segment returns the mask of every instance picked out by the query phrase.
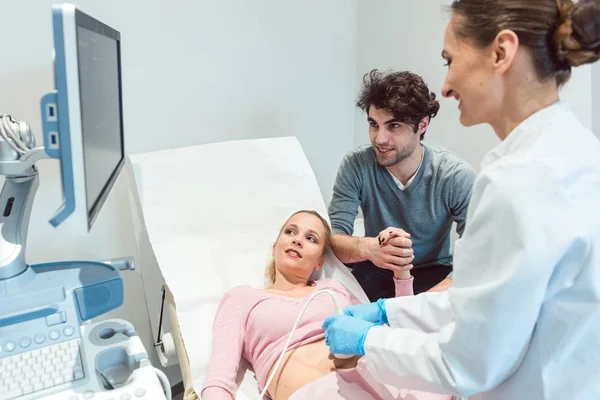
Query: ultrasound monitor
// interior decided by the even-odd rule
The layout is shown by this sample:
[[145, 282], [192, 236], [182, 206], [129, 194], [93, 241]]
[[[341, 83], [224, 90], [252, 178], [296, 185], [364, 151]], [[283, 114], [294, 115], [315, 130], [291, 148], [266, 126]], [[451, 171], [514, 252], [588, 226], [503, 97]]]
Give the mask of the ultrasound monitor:
[[84, 234], [89, 232], [123, 167], [125, 160], [122, 93], [120, 33], [70, 5], [53, 6], [55, 91], [42, 98], [42, 116], [46, 151], [49, 156], [60, 160], [64, 203], [49, 222], [54, 226], [66, 223], [74, 234]]

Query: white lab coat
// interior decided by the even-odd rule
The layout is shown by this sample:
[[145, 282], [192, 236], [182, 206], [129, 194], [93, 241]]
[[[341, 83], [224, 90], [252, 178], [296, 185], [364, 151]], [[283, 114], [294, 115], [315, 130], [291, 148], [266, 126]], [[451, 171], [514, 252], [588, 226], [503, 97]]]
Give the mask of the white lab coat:
[[565, 103], [559, 102], [533, 115], [522, 123], [500, 144], [484, 157], [481, 172], [475, 181], [464, 234], [456, 244], [454, 258], [454, 287], [445, 293], [426, 293], [414, 297], [390, 299], [385, 302], [390, 327], [372, 327], [366, 338], [365, 351], [372, 372], [384, 382], [400, 387], [465, 396], [480, 394], [469, 398], [514, 399], [600, 399], [600, 141], [580, 123]]

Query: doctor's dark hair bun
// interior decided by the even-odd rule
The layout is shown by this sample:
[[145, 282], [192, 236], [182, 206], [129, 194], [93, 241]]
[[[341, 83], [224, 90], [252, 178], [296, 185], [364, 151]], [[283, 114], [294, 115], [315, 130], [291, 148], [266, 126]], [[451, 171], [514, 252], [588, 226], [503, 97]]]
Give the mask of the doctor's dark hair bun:
[[600, 57], [600, 1], [596, 0], [582, 0], [576, 3], [569, 1], [558, 1], [559, 17], [559, 24], [554, 35], [554, 40], [558, 59], [572, 67], [576, 67], [584, 64], [596, 62]]
[[[406, 123], [412, 126], [415, 133], [419, 130], [419, 123], [426, 117], [432, 118], [436, 116], [440, 106], [435, 94], [431, 92], [423, 80], [419, 75], [406, 71], [397, 72], [391, 71], [384, 72], [374, 69], [363, 76], [362, 88], [356, 105], [368, 114], [370, 106], [391, 112], [396, 120]], [[425, 132], [421, 136], [422, 140]]]
[[516, 33], [521, 44], [528, 49], [532, 57], [535, 69], [540, 80], [555, 79], [559, 87], [570, 79], [572, 67], [594, 62], [600, 58], [600, 0], [581, 0], [577, 1], [565, 0], [454, 0], [450, 7], [453, 13], [459, 17], [456, 32], [459, 37], [472, 40], [477, 47], [484, 47], [490, 44], [501, 30], [508, 29]]

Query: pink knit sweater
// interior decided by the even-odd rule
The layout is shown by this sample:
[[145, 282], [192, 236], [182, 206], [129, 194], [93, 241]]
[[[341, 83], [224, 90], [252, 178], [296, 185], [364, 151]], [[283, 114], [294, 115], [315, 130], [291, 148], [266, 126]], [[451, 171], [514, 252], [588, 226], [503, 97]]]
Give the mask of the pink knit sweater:
[[[235, 381], [242, 356], [252, 365], [259, 388], [262, 391], [268, 377], [268, 373], [280, 354], [296, 319], [309, 297], [293, 298], [274, 294], [245, 285], [236, 287], [227, 292], [221, 300], [214, 322], [212, 352], [205, 384], [201, 394], [202, 400], [231, 400], [235, 398]], [[290, 343], [289, 350], [323, 339], [323, 332], [321, 326], [325, 318], [337, 312], [330, 295], [322, 294], [316, 296], [307, 307]], [[330, 289], [336, 296], [342, 308], [348, 305], [360, 303], [342, 284], [333, 279], [321, 279], [316, 282], [315, 290]], [[397, 296], [413, 295], [412, 278], [408, 280], [395, 280]]]

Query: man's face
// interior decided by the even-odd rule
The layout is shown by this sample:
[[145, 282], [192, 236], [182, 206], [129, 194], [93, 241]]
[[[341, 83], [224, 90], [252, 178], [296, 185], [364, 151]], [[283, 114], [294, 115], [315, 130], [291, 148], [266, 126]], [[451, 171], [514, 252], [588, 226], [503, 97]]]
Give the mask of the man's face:
[[383, 109], [378, 109], [371, 105], [368, 112], [369, 132], [370, 141], [374, 150], [379, 164], [384, 167], [391, 167], [399, 163], [411, 155], [415, 150], [419, 143], [420, 133], [423, 131], [420, 126], [416, 133], [411, 125], [396, 120], [391, 112]]

